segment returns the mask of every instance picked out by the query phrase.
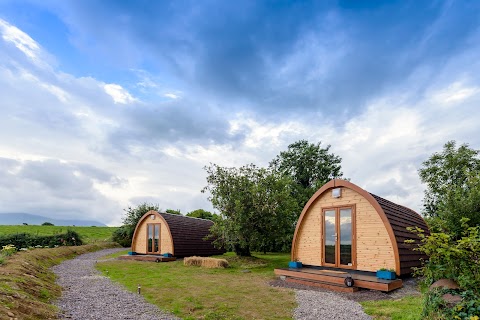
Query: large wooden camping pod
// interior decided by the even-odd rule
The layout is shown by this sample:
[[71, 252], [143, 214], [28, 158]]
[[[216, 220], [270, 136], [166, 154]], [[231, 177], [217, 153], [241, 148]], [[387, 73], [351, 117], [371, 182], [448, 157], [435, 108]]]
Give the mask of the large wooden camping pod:
[[291, 257], [293, 261], [300, 261], [305, 265], [330, 267], [374, 272], [381, 268], [394, 269], [399, 276], [411, 273], [413, 267], [418, 267], [421, 263], [420, 258], [425, 258], [417, 251], [412, 251], [416, 244], [406, 244], [403, 240], [410, 239], [419, 240], [416, 235], [407, 230], [407, 227], [418, 227], [428, 232], [428, 228], [423, 218], [412, 210], [377, 196], [366, 191], [354, 184], [344, 180], [335, 179], [330, 181], [322, 187], [313, 195], [304, 208], [299, 218], [293, 239]]
[[151, 210], [144, 215], [139, 221], [136, 227], [133, 237], [131, 250], [137, 254], [159, 255], [169, 253], [176, 257], [197, 256], [206, 256], [222, 254], [226, 251], [214, 248], [211, 240], [204, 239], [209, 235], [209, 230], [213, 223], [212, 221], [204, 219], [188, 217], [182, 215], [163, 213]]

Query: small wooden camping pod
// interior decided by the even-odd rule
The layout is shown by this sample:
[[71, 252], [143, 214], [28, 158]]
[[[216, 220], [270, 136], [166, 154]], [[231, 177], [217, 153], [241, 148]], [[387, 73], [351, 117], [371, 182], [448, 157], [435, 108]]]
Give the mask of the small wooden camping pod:
[[399, 276], [411, 273], [413, 268], [421, 265], [420, 259], [426, 257], [417, 251], [412, 251], [416, 244], [406, 244], [403, 240], [410, 239], [419, 240], [418, 236], [407, 230], [407, 227], [418, 227], [428, 232], [428, 228], [423, 218], [412, 210], [367, 192], [354, 184], [344, 180], [335, 179], [322, 186], [311, 198], [303, 209], [297, 224], [293, 240], [291, 257], [293, 261], [300, 261], [305, 265], [330, 267], [374, 272], [381, 268], [394, 269]]
[[226, 251], [217, 249], [213, 245], [211, 240], [204, 240], [209, 234], [209, 230], [213, 223], [212, 221], [204, 219], [188, 217], [181, 215], [162, 213], [153, 210], [146, 213], [139, 221], [136, 227], [133, 237], [131, 250], [137, 254], [142, 254], [157, 255], [169, 253], [176, 257], [197, 256], [206, 256], [222, 254]]

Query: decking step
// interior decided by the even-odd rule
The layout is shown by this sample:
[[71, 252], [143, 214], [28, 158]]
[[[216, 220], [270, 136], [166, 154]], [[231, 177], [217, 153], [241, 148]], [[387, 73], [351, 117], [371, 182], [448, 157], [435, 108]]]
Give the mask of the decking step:
[[344, 285], [342, 286], [335, 284], [325, 282], [308, 280], [296, 278], [288, 277], [284, 280], [287, 282], [300, 284], [310, 286], [319, 287], [339, 292], [345, 292], [352, 293], [357, 291], [360, 289], [357, 287], [348, 287]]
[[376, 290], [388, 292], [403, 286], [402, 280], [398, 279], [394, 280], [387, 280], [377, 279], [376, 276], [372, 276], [352, 273], [331, 272], [312, 268], [302, 268], [300, 269], [275, 269], [274, 273], [278, 276], [284, 276], [286, 280], [292, 279], [296, 279], [296, 282], [300, 284], [297, 280], [301, 281], [305, 284], [315, 286], [320, 286], [325, 287], [326, 285], [347, 288], [344, 283], [344, 281], [347, 276], [351, 276], [354, 280], [354, 287]]

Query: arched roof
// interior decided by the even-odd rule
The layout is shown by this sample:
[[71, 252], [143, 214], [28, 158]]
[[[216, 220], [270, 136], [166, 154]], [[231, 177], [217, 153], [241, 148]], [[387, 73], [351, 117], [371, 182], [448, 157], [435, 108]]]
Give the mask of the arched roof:
[[356, 185], [348, 181], [339, 179], [333, 179], [320, 188], [310, 199], [304, 207], [297, 223], [292, 243], [292, 259], [294, 259], [295, 249], [298, 232], [304, 217], [310, 206], [323, 194], [330, 189], [340, 187], [348, 188], [355, 191], [361, 195], [372, 205], [379, 215], [382, 220], [387, 231], [393, 247], [395, 258], [396, 274], [406, 274], [411, 273], [411, 267], [418, 266], [420, 258], [425, 257], [424, 255], [412, 250], [415, 244], [405, 244], [403, 240], [410, 239], [419, 240], [418, 236], [406, 229], [408, 227], [416, 226], [428, 232], [428, 227], [423, 219], [419, 214], [412, 210], [370, 193]]
[[209, 229], [214, 224], [211, 220], [189, 217], [179, 214], [175, 214], [163, 213], [151, 210], [141, 217], [134, 232], [132, 243], [132, 247], [134, 246], [136, 239], [137, 229], [142, 222], [152, 214], [159, 216], [168, 229], [173, 245], [173, 250], [172, 254], [177, 257], [194, 256], [192, 255], [203, 256], [222, 254], [226, 251], [215, 248], [212, 243], [213, 239], [205, 239], [210, 233]]

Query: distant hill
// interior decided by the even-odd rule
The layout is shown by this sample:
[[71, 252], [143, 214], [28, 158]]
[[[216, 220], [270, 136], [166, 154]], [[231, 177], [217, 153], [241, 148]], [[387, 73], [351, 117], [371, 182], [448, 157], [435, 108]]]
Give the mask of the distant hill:
[[54, 219], [42, 216], [26, 213], [0, 213], [0, 225], [21, 225], [24, 223], [31, 225], [40, 225], [45, 222], [49, 222], [57, 226], [106, 226], [106, 225], [97, 221], [87, 220], [70, 220]]

